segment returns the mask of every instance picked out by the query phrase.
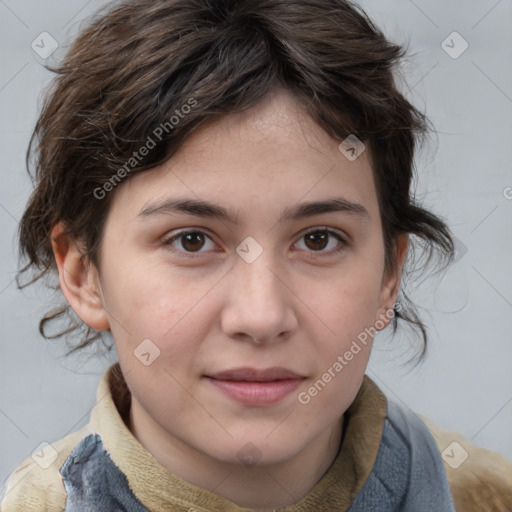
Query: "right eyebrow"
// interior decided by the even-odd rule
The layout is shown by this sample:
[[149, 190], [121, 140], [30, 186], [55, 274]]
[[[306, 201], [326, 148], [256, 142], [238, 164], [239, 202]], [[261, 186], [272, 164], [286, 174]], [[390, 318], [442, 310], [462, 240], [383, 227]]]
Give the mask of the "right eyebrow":
[[[233, 211], [212, 203], [206, 201], [187, 198], [182, 199], [167, 199], [160, 202], [145, 207], [138, 215], [139, 218], [146, 219], [155, 216], [182, 213], [207, 218], [215, 218], [227, 221], [233, 224], [238, 224], [238, 214]], [[352, 202], [342, 197], [337, 197], [325, 200], [301, 203], [285, 208], [280, 217], [279, 222], [290, 220], [297, 220], [327, 213], [339, 212], [344, 213], [358, 217], [364, 220], [369, 220], [369, 215], [367, 210], [361, 204]]]

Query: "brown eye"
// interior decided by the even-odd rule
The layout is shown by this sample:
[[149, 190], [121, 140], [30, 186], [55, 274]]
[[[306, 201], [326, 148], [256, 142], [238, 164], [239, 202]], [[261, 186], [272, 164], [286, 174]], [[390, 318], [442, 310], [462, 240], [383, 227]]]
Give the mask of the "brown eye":
[[325, 249], [328, 243], [329, 239], [329, 233], [326, 231], [317, 231], [306, 234], [304, 237], [307, 247], [311, 249], [316, 251]]
[[303, 235], [295, 245], [300, 249], [310, 253], [316, 253], [328, 255], [341, 251], [349, 245], [340, 234], [329, 229], [314, 229]]
[[187, 251], [191, 252], [195, 252], [203, 247], [205, 242], [205, 238], [203, 233], [189, 233], [181, 236], [182, 243], [182, 247]]
[[215, 249], [215, 244], [208, 235], [200, 231], [183, 231], [163, 241], [163, 245], [169, 247], [173, 252], [187, 254], [197, 253], [202, 254], [210, 250]]

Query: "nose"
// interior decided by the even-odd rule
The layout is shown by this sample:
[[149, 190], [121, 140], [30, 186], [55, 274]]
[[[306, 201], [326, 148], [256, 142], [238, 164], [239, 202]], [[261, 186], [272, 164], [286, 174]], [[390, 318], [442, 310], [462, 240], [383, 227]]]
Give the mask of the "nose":
[[246, 340], [261, 344], [287, 339], [297, 328], [297, 319], [293, 292], [287, 287], [285, 277], [272, 262], [270, 258], [265, 258], [265, 251], [255, 262], [247, 263], [241, 259], [237, 262], [225, 284], [228, 290], [226, 304], [221, 313], [221, 327], [228, 337], [241, 341]]

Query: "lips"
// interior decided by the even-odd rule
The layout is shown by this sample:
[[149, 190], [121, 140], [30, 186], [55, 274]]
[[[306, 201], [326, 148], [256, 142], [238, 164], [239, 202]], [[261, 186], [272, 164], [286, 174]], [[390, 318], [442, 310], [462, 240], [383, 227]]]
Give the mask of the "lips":
[[229, 398], [245, 405], [252, 406], [267, 406], [275, 404], [281, 401], [295, 390], [305, 378], [302, 376], [290, 370], [280, 367], [274, 367], [262, 370], [251, 368], [238, 368], [224, 371], [213, 374], [206, 377], [216, 389], [220, 391]]
[[264, 382], [292, 379], [302, 379], [303, 377], [287, 369], [280, 367], [274, 367], [261, 370], [250, 368], [239, 368], [228, 370], [211, 375], [210, 377], [218, 380]]

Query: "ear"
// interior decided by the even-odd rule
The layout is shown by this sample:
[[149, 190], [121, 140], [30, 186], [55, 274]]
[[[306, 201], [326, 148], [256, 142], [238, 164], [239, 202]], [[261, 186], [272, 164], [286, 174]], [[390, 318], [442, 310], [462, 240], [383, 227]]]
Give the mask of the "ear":
[[64, 233], [65, 227], [63, 223], [57, 223], [51, 231], [51, 242], [59, 273], [60, 287], [67, 301], [78, 316], [90, 327], [96, 330], [106, 330], [110, 327], [103, 304], [99, 277], [96, 267], [90, 263], [88, 258], [81, 253], [77, 243]]
[[381, 286], [378, 314], [380, 315], [376, 321], [380, 319], [380, 324], [384, 323], [384, 327], [390, 323], [392, 316], [388, 313], [393, 310], [400, 289], [400, 285], [403, 267], [407, 253], [408, 241], [408, 233], [398, 235], [395, 246], [396, 269], [390, 269], [384, 274]]

